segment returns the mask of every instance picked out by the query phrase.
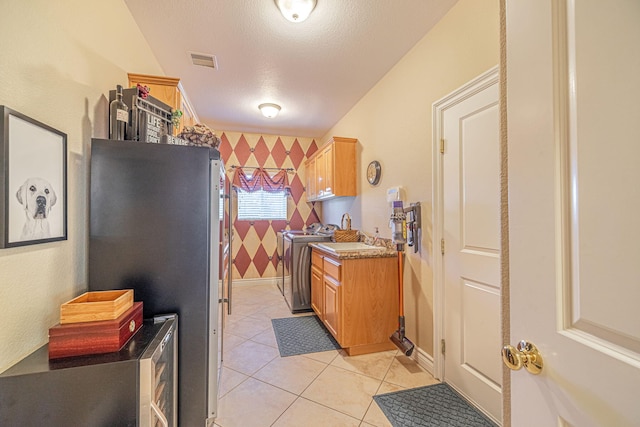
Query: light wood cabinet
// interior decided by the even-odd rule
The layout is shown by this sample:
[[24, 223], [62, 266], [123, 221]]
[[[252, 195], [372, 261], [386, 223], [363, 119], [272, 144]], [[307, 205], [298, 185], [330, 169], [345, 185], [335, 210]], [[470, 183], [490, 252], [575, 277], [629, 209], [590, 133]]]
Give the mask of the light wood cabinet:
[[306, 181], [306, 187], [307, 200], [310, 201], [315, 200], [317, 196], [316, 189], [316, 166], [315, 157], [310, 159], [305, 163]]
[[323, 280], [323, 276], [322, 269], [312, 264], [311, 273], [311, 306], [321, 320], [324, 320]]
[[129, 87], [134, 87], [139, 84], [150, 88], [150, 95], [170, 106], [172, 110], [181, 110], [183, 114], [179, 127], [174, 128], [174, 134], [176, 135], [181, 132], [184, 126], [192, 126], [197, 123], [197, 117], [186, 96], [180, 84], [180, 78], [128, 73]]
[[306, 192], [308, 201], [324, 200], [341, 196], [357, 196], [356, 181], [356, 139], [352, 138], [333, 137], [329, 142], [319, 149], [317, 153], [306, 162], [307, 182]]
[[180, 126], [178, 131], [182, 131], [185, 127], [189, 126], [193, 126], [198, 123], [196, 114], [189, 103], [187, 102], [185, 94], [181, 90], [181, 110], [183, 114]]
[[335, 281], [328, 276], [324, 276], [323, 280], [324, 290], [324, 324], [336, 339], [339, 343], [342, 339], [342, 331], [340, 321], [341, 284]]
[[[324, 181], [324, 194], [330, 195], [334, 195], [334, 181], [333, 176], [336, 163], [333, 153], [335, 143], [327, 146], [323, 151], [324, 165], [323, 175]], [[355, 171], [355, 155], [354, 160], [353, 168]], [[355, 193], [355, 186], [354, 191]]]
[[315, 172], [316, 198], [322, 198], [325, 194], [325, 173], [326, 169], [325, 156], [325, 150], [320, 150], [316, 157], [315, 162]]
[[312, 252], [312, 279], [311, 283], [312, 307], [340, 345], [351, 355], [361, 354], [394, 349], [394, 344], [388, 339], [397, 328], [398, 310], [398, 284], [397, 280], [398, 266], [396, 257], [357, 258], [341, 259], [321, 250], [314, 248]]

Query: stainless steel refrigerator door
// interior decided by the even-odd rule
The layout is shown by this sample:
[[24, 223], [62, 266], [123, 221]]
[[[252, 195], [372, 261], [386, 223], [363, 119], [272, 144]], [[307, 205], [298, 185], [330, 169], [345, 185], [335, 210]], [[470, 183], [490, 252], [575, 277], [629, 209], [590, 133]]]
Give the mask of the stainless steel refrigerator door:
[[210, 211], [211, 222], [209, 227], [210, 237], [210, 247], [217, 249], [210, 251], [209, 297], [209, 363], [207, 375], [208, 388], [207, 393], [207, 425], [212, 425], [217, 413], [219, 382], [219, 351], [222, 347], [223, 332], [221, 319], [222, 301], [219, 297], [220, 291], [219, 287], [222, 268], [221, 262], [222, 258], [220, 252], [221, 244], [224, 240], [222, 233], [224, 229], [224, 200], [225, 174], [223, 162], [219, 160], [211, 160]]
[[227, 194], [228, 206], [227, 204], [228, 213], [227, 236], [228, 236], [227, 273], [227, 297], [225, 302], [227, 303], [227, 314], [232, 315], [232, 296], [233, 290], [232, 286], [233, 282], [233, 241], [234, 237], [233, 228], [233, 211], [234, 191], [230, 181], [227, 190]]

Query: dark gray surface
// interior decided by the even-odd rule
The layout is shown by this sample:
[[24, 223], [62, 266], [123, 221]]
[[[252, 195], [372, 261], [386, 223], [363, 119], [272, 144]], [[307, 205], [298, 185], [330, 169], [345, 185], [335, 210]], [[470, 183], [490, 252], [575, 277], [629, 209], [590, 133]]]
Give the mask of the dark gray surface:
[[144, 301], [144, 317], [165, 313], [177, 313], [179, 317], [179, 365], [178, 370], [179, 426], [204, 426], [207, 416], [208, 379], [216, 374], [209, 365], [209, 303], [211, 295], [209, 286], [210, 190], [210, 163], [211, 151], [207, 148], [145, 143], [128, 141], [121, 142], [93, 139], [91, 153], [89, 270], [89, 290], [133, 289], [135, 301]]
[[43, 346], [12, 367], [0, 374], [0, 427], [42, 427], [94, 426], [99, 427], [136, 426], [138, 406], [138, 360], [163, 325], [146, 321], [143, 326], [119, 352], [63, 358], [52, 360], [48, 359], [48, 345]]
[[281, 357], [340, 349], [339, 345], [317, 316], [316, 315], [296, 317], [272, 319], [272, 322]]
[[311, 273], [311, 247], [307, 245], [310, 242], [327, 242], [331, 240], [331, 236], [327, 235], [305, 234], [295, 234], [295, 230], [284, 234], [283, 249], [283, 293], [286, 301], [292, 313], [296, 313], [308, 311], [312, 311], [311, 304], [311, 285], [310, 281]]
[[375, 401], [394, 427], [498, 427], [490, 421], [449, 386], [445, 383], [373, 396]]

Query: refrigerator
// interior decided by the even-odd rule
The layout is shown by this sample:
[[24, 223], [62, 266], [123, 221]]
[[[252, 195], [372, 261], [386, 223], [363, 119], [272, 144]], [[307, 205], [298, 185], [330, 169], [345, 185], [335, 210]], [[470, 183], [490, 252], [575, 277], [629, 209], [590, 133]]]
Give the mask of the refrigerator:
[[178, 368], [178, 425], [183, 426], [212, 426], [216, 415], [222, 344], [224, 311], [223, 307], [228, 301], [229, 284], [224, 273], [229, 267], [222, 264], [231, 260], [228, 228], [224, 226], [225, 177], [224, 166], [218, 151], [210, 148], [138, 142], [93, 139], [91, 144], [89, 222], [89, 290], [134, 289], [134, 300], [143, 302], [145, 319], [164, 313], [177, 313], [179, 317]]

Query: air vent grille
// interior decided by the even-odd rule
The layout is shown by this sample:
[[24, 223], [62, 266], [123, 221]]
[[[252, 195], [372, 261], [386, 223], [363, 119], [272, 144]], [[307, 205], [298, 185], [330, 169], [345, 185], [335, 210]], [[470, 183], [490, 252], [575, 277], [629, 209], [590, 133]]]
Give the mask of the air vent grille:
[[188, 52], [194, 65], [199, 66], [210, 67], [208, 68], [218, 69], [217, 59], [214, 55], [198, 53], [193, 52]]

